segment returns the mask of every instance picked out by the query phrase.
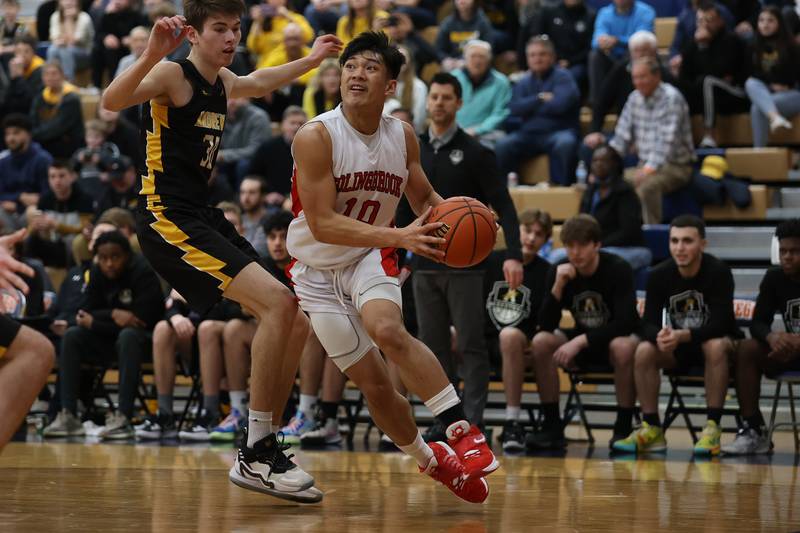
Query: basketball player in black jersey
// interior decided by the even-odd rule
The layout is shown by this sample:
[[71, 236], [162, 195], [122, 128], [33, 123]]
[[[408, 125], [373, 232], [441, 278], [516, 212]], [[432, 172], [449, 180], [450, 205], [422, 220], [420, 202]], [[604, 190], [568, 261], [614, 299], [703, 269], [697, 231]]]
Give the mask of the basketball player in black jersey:
[[[308, 323], [290, 292], [258, 265], [256, 252], [225, 218], [220, 210], [207, 206], [209, 180], [224, 129], [228, 98], [261, 97], [317, 66], [325, 57], [338, 54], [342, 45], [334, 35], [317, 38], [308, 57], [274, 68], [258, 70], [246, 76], [237, 76], [227, 69], [241, 38], [240, 17], [245, 7], [241, 0], [184, 0], [184, 17], [178, 16], [160, 19], [153, 28], [147, 48], [138, 61], [112, 82], [103, 95], [103, 108], [117, 111], [143, 102], [142, 133], [146, 149], [146, 163], [141, 172], [141, 199], [137, 216], [137, 232], [141, 248], [155, 270], [199, 312], [204, 312], [223, 296], [237, 302], [260, 320], [252, 346], [251, 398], [247, 442], [241, 446], [229, 478], [239, 486], [299, 502], [320, 502], [323, 493], [313, 486], [314, 480], [283, 453], [289, 447], [278, 441], [273, 428], [277, 428], [295, 376], [301, 351], [308, 333]], [[179, 62], [161, 61], [187, 37], [193, 48], [187, 59]]]
[[[0, 315], [0, 414], [0, 452], [10, 439], [29, 410], [31, 405], [44, 385], [54, 362], [54, 347], [42, 334], [11, 319], [4, 315]], [[25, 237], [25, 229], [0, 238], [0, 288], [14, 293], [18, 290], [27, 293], [28, 287], [22, 276], [32, 277], [34, 273], [32, 268], [11, 256], [11, 249]]]

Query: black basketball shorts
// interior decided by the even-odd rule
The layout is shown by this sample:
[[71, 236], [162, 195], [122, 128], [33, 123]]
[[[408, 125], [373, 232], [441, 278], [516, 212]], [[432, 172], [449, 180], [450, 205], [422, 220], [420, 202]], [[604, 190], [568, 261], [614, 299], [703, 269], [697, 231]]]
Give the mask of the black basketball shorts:
[[21, 324], [4, 315], [0, 315], [0, 357], [1, 359], [16, 337], [21, 327]]

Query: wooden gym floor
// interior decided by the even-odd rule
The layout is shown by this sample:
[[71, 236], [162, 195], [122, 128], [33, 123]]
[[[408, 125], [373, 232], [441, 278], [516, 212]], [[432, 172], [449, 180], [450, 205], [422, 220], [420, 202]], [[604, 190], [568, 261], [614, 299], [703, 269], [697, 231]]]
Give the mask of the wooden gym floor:
[[297, 461], [316, 476], [318, 486], [327, 492], [324, 501], [319, 505], [301, 506], [237, 488], [226, 479], [234, 454], [232, 447], [111, 444], [76, 442], [12, 442], [0, 456], [0, 532], [75, 531], [79, 532], [220, 531], [317, 532], [404, 532], [435, 531], [475, 533], [545, 531], [639, 532], [662, 531], [743, 532], [800, 530], [800, 494], [791, 434], [778, 434], [778, 454], [746, 460], [738, 459], [691, 460], [688, 438], [673, 430], [668, 455], [661, 459], [610, 459], [604, 445], [591, 450], [585, 444], [571, 444], [565, 457], [501, 456], [502, 468], [490, 477], [491, 495], [484, 505], [463, 504], [442, 487], [417, 473], [412, 462], [400, 454], [368, 452], [360, 444], [355, 451], [297, 451]]

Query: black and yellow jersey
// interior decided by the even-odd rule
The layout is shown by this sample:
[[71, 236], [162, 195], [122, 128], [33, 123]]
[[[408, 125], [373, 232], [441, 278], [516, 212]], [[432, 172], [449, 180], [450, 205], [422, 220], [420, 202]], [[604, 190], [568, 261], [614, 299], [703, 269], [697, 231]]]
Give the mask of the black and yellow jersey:
[[141, 169], [141, 184], [140, 195], [147, 197], [146, 205], [162, 204], [167, 206], [173, 203], [206, 206], [208, 196], [208, 181], [217, 157], [226, 118], [227, 98], [222, 78], [218, 76], [214, 84], [209, 84], [188, 59], [176, 62], [181, 66], [185, 77], [193, 87], [193, 96], [187, 104], [181, 107], [170, 107], [151, 101], [143, 104], [141, 133], [145, 144], [145, 168]]

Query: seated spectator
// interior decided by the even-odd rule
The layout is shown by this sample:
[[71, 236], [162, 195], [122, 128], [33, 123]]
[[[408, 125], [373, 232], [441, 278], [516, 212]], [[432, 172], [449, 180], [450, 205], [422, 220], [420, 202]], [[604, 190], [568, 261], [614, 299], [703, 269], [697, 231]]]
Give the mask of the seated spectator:
[[111, 79], [117, 71], [119, 61], [131, 52], [123, 41], [136, 26], [146, 26], [149, 22], [144, 15], [134, 8], [132, 0], [109, 0], [95, 25], [96, 30], [91, 62], [94, 86], [99, 88], [104, 86], [103, 82], [106, 75]]
[[641, 58], [652, 58], [660, 63], [662, 80], [673, 85], [676, 82], [668, 69], [661, 65], [658, 55], [657, 37], [652, 32], [641, 30], [633, 34], [628, 41], [629, 54], [628, 58], [618, 61], [605, 77], [597, 93], [597, 97], [592, 106], [592, 121], [590, 127], [590, 132], [597, 132], [602, 130], [605, 122], [606, 115], [611, 112], [619, 112], [634, 89], [631, 76], [632, 63]]
[[492, 68], [492, 48], [488, 42], [476, 40], [468, 42], [464, 49], [465, 65], [463, 69], [452, 70], [452, 74], [458, 79], [463, 91], [463, 105], [457, 114], [458, 124], [469, 134], [491, 147], [504, 133], [501, 128], [509, 113], [508, 105], [511, 98], [511, 86], [506, 76]]
[[[661, 81], [661, 69], [659, 63], [650, 57], [633, 62], [632, 77], [635, 90], [628, 98], [617, 123], [613, 138], [608, 144], [623, 157], [631, 153], [637, 153], [639, 164], [632, 178], [632, 182], [642, 202], [642, 215], [645, 224], [659, 224], [662, 219], [662, 194], [674, 191], [688, 184], [691, 178], [694, 151], [688, 107], [684, 98], [676, 88]], [[591, 133], [585, 138], [584, 143], [593, 149], [606, 140], [602, 133]]]
[[62, 409], [54, 421], [44, 431], [44, 437], [80, 436], [85, 433], [77, 414], [78, 381], [82, 362], [91, 362], [108, 366], [116, 356], [119, 369], [119, 397], [118, 410], [107, 415], [105, 428], [100, 432], [101, 439], [128, 439], [135, 435], [130, 422], [138, 387], [141, 362], [150, 356], [152, 345], [152, 329], [163, 314], [163, 297], [158, 279], [143, 257], [133, 254], [128, 240], [119, 232], [113, 231], [99, 236], [94, 246], [98, 262], [91, 269], [87, 286], [85, 303], [76, 316], [77, 325], [68, 329], [63, 337], [59, 364], [59, 380]]
[[71, 82], [75, 82], [75, 72], [88, 67], [94, 34], [94, 28], [90, 15], [81, 10], [78, 0], [59, 0], [59, 6], [50, 19], [50, 36], [51, 42], [47, 52], [48, 61], [56, 60], [61, 64], [65, 77]]
[[556, 65], [556, 58], [552, 43], [549, 39], [534, 37], [526, 48], [529, 72], [513, 86], [509, 108], [510, 112], [509, 125], [520, 127], [498, 141], [495, 148], [502, 176], [518, 171], [518, 166], [527, 159], [541, 153], [549, 155], [551, 182], [566, 186], [573, 180], [577, 149], [577, 134], [579, 130], [579, 117], [580, 95], [578, 87], [571, 75], [564, 69]]
[[642, 410], [642, 426], [626, 438], [613, 443], [613, 450], [630, 453], [665, 452], [667, 446], [658, 412], [658, 401], [661, 378], [658, 371], [662, 368], [686, 372], [689, 367], [703, 365], [708, 419], [700, 439], [694, 445], [694, 455], [711, 456], [720, 454], [720, 425], [729, 378], [729, 357], [733, 354], [735, 340], [739, 337], [733, 310], [734, 281], [730, 268], [722, 261], [705, 252], [705, 223], [694, 215], [682, 215], [672, 221], [669, 234], [670, 257], [653, 269], [647, 282], [645, 310], [640, 335], [643, 340], [635, 350], [636, 390]]
[[135, 211], [139, 200], [137, 178], [136, 171], [130, 159], [124, 156], [101, 160], [101, 178], [104, 184], [103, 191], [96, 205], [96, 212], [102, 213], [114, 207], [122, 208], [131, 212]]
[[501, 275], [496, 274], [486, 305], [492, 322], [499, 332], [499, 343], [502, 360], [502, 373], [506, 402], [506, 417], [501, 440], [504, 451], [523, 451], [525, 447], [525, 431], [519, 421], [521, 409], [521, 399], [526, 367], [532, 366], [532, 340], [538, 328], [538, 315], [546, 292], [545, 283], [550, 264], [537, 254], [552, 233], [552, 219], [548, 213], [537, 209], [527, 209], [519, 214], [520, 238], [523, 260], [523, 280], [521, 285], [512, 291]]
[[346, 0], [311, 0], [306, 6], [303, 12], [306, 19], [312, 27], [316, 35], [325, 34], [336, 34], [337, 23], [340, 18], [346, 11], [347, 4]]
[[2, 0], [0, 3], [0, 12], [3, 14], [0, 17], [0, 61], [3, 69], [7, 71], [8, 63], [14, 54], [15, 42], [16, 38], [27, 33], [27, 29], [26, 25], [18, 21], [18, 16], [20, 9], [19, 0]]
[[347, 14], [341, 17], [338, 21], [336, 27], [336, 34], [345, 46], [359, 34], [366, 31], [380, 31], [383, 27], [388, 19], [389, 15], [387, 12], [377, 8], [375, 0], [347, 0]]
[[[721, 0], [721, 4], [728, 8], [733, 16], [734, 26], [734, 31], [736, 35], [745, 40], [749, 41], [752, 37], [754, 33], [754, 28], [757, 24], [758, 14], [761, 8], [761, 2], [758, 0]], [[771, 0], [767, 0], [765, 3], [769, 4]]]
[[280, 126], [281, 135], [268, 140], [258, 147], [252, 159], [246, 175], [251, 176], [256, 176], [264, 180], [267, 192], [265, 201], [267, 205], [267, 210], [278, 208], [283, 205], [286, 200], [290, 196], [293, 167], [293, 159], [291, 151], [291, 147], [294, 137], [299, 129], [307, 120], [306, 114], [300, 107], [291, 106], [286, 109]]
[[145, 51], [150, 34], [150, 30], [146, 27], [142, 26], [135, 26], [130, 32], [128, 36], [128, 43], [131, 53], [123, 57], [120, 61], [114, 74], [114, 79], [118, 76], [133, 64]]
[[317, 74], [306, 89], [303, 96], [303, 109], [309, 119], [313, 118], [327, 111], [334, 109], [341, 101], [340, 87], [341, 75], [341, 67], [336, 58], [324, 59], [317, 70]]
[[704, 119], [704, 135], [700, 145], [704, 147], [716, 147], [716, 142], [713, 136], [713, 129], [717, 113], [726, 114], [742, 112], [748, 109], [748, 101], [743, 86], [749, 62], [743, 41], [735, 34], [726, 30], [724, 20], [715, 4], [709, 3], [699, 5], [697, 12], [697, 28], [693, 40], [687, 42], [681, 54], [680, 70], [678, 74], [678, 83], [689, 105], [690, 113], [695, 114], [703, 113]]
[[590, 102], [594, 103], [598, 97], [599, 90], [606, 75], [618, 62], [626, 59], [629, 38], [636, 32], [642, 30], [654, 32], [655, 10], [644, 2], [637, 0], [614, 0], [612, 4], [601, 8], [597, 14], [592, 41], [592, 49], [589, 55], [588, 67], [589, 71]]
[[313, 30], [303, 15], [290, 11], [287, 7], [287, 0], [267, 0], [267, 1], [251, 7], [250, 12], [252, 22], [246, 43], [248, 50], [257, 57], [256, 68], [263, 68], [267, 66], [267, 61], [271, 53], [277, 49], [284, 42], [284, 30], [288, 24], [294, 24], [299, 27], [301, 35], [301, 45], [312, 41], [315, 35]]
[[[735, 378], [742, 425], [734, 441], [720, 449], [727, 455], [749, 455], [769, 453], [772, 447], [766, 426], [759, 407], [761, 383], [763, 374], [774, 375], [788, 371], [799, 371], [798, 358], [800, 354], [800, 330], [797, 318], [800, 314], [800, 219], [789, 219], [776, 226], [775, 236], [778, 240], [780, 265], [768, 269], [761, 282], [750, 328], [752, 338], [740, 341], [735, 358]], [[772, 325], [776, 314], [782, 315], [785, 331], [774, 331]]]
[[262, 226], [263, 220], [267, 213], [266, 206], [267, 186], [265, 180], [257, 176], [246, 176], [241, 182], [239, 190], [239, 203], [242, 209], [242, 218], [243, 234], [246, 239], [253, 247], [259, 255], [263, 257], [267, 255], [266, 238]]
[[763, 147], [767, 145], [769, 132], [782, 128], [791, 129], [793, 124], [788, 120], [800, 113], [800, 92], [797, 87], [800, 80], [800, 50], [788, 32], [784, 21], [776, 7], [765, 7], [758, 16], [758, 27], [753, 44], [752, 71], [745, 84], [745, 90], [751, 102], [751, 119], [754, 147]]
[[[677, 72], [680, 68], [681, 57], [680, 53], [687, 42], [693, 39], [697, 28], [697, 8], [704, 0], [690, 0], [685, 6], [679, 14], [677, 18], [677, 24], [671, 45], [669, 50], [670, 62], [670, 67]], [[717, 6], [724, 21], [727, 30], [732, 31], [735, 27], [733, 15], [724, 3], [712, 2]]]
[[76, 87], [65, 80], [61, 66], [56, 62], [47, 62], [43, 68], [42, 77], [44, 84], [44, 89], [34, 98], [31, 110], [33, 125], [32, 133], [34, 140], [38, 141], [44, 149], [57, 158], [69, 158], [83, 145], [85, 136], [81, 103]]
[[221, 175], [227, 176], [229, 182], [233, 185], [239, 183], [249, 165], [250, 159], [261, 142], [271, 136], [271, 122], [265, 111], [251, 104], [247, 98], [227, 98], [227, 113], [225, 123], [225, 132], [217, 155], [216, 164]]
[[34, 53], [38, 44], [34, 37], [28, 34], [24, 34], [15, 38], [14, 55], [10, 60], [8, 66], [9, 84], [5, 92], [5, 96], [1, 107], [2, 113], [21, 113], [26, 114], [30, 111], [34, 97], [41, 92], [43, 87], [42, 78], [42, 67], [45, 61]]
[[[308, 56], [311, 52], [311, 48], [304, 44], [302, 28], [298, 24], [290, 23], [285, 26], [283, 32], [283, 42], [270, 53], [265, 62], [265, 67], [275, 67]], [[304, 92], [316, 74], [317, 69], [312, 69], [299, 77], [292, 80], [290, 84], [277, 90], [273, 94], [273, 100], [270, 107], [273, 108], [279, 104], [276, 92], [281, 94], [286, 102], [284, 108], [290, 105], [302, 105], [302, 101]]]
[[101, 161], [113, 158], [117, 158], [121, 155], [117, 146], [106, 140], [107, 135], [106, 124], [98, 119], [93, 119], [86, 122], [85, 133], [85, 140], [86, 146], [76, 151], [72, 158], [72, 164], [80, 180], [80, 185], [84, 192], [90, 195], [95, 201], [99, 200], [103, 192], [101, 180]]
[[[583, 194], [580, 205], [580, 212], [591, 215], [598, 221], [602, 229], [601, 238], [602, 250], [625, 259], [635, 271], [650, 265], [653, 255], [645, 245], [642, 228], [641, 203], [633, 187], [623, 179], [623, 160], [615, 150], [606, 145], [601, 145], [595, 149], [592, 157], [590, 182]], [[566, 249], [562, 248], [552, 251], [547, 259], [554, 263], [560, 262], [566, 255]]]
[[387, 99], [384, 108], [384, 113], [388, 114], [397, 107], [402, 107], [411, 110], [414, 117], [414, 129], [419, 135], [426, 130], [426, 102], [428, 90], [426, 84], [416, 76], [415, 62], [411, 50], [399, 44], [398, 48], [406, 59], [399, 73], [394, 94]]
[[[614, 367], [614, 385], [618, 408], [612, 441], [623, 438], [631, 431], [635, 398], [633, 357], [638, 340], [634, 334], [639, 326], [633, 272], [629, 265], [619, 257], [600, 251], [601, 228], [595, 219], [589, 215], [581, 214], [566, 221], [562, 227], [561, 238], [567, 250], [567, 261], [551, 266], [544, 286], [546, 291], [539, 315], [540, 332], [534, 336], [532, 345], [536, 379], [544, 417], [542, 427], [527, 436], [526, 444], [529, 449], [560, 449], [566, 446], [563, 424], [559, 412], [559, 388], [558, 367], [570, 370], [596, 365]], [[564, 308], [570, 310], [575, 321], [575, 329], [558, 330]]]
[[26, 246], [27, 255], [41, 259], [46, 266], [66, 268], [72, 265], [72, 240], [89, 225], [94, 215], [92, 199], [82, 191], [76, 183], [76, 174], [68, 161], [56, 160], [50, 165], [48, 175], [49, 189], [41, 195], [36, 207], [28, 207], [26, 214], [29, 230]]
[[136, 125], [132, 123], [118, 112], [107, 110], [99, 105], [97, 116], [107, 125], [107, 133], [106, 140], [116, 145], [119, 149], [122, 155], [126, 156], [132, 160], [137, 168], [140, 168], [144, 160], [142, 152], [142, 144], [139, 140], [139, 133]]
[[439, 55], [436, 49], [415, 30], [415, 26], [410, 16], [406, 13], [397, 9], [387, 19], [384, 31], [389, 37], [392, 42], [397, 45], [404, 45], [411, 51], [415, 61], [416, 74], [420, 76], [424, 67], [429, 64], [439, 62]]
[[508, 61], [508, 63], [513, 64], [517, 62], [516, 47], [519, 30], [519, 18], [517, 14], [517, 2], [514, 0], [482, 0], [481, 6], [493, 29], [492, 45], [498, 55]]
[[5, 228], [14, 228], [19, 225], [18, 216], [28, 208], [37, 204], [41, 193], [47, 190], [48, 169], [53, 159], [38, 143], [32, 140], [32, 123], [26, 115], [13, 112], [4, 118], [2, 124], [6, 149], [0, 153], [0, 207], [0, 218]]
[[539, 35], [547, 35], [553, 42], [559, 65], [571, 73], [579, 87], [583, 89], [588, 86], [588, 58], [591, 47], [592, 35], [596, 13], [592, 8], [587, 6], [583, 0], [562, 0], [555, 5], [544, 7], [529, 20], [521, 31], [517, 47], [520, 61], [520, 67], [524, 67], [522, 60], [525, 56], [524, 50], [527, 43], [532, 37]]
[[471, 40], [477, 39], [493, 43], [494, 33], [490, 23], [482, 9], [478, 5], [476, 0], [453, 0], [456, 9], [441, 22], [435, 45], [442, 60], [442, 68], [446, 71], [451, 71], [463, 67], [463, 47]]

